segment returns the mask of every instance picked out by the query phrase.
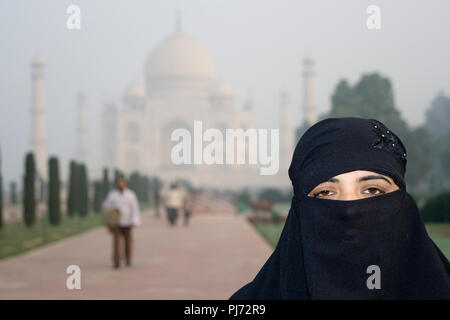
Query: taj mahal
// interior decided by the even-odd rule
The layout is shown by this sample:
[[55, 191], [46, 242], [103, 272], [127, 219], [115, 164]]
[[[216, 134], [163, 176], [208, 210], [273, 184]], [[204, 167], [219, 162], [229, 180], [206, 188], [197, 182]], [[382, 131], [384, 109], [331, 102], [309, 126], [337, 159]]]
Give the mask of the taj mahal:
[[191, 131], [195, 120], [202, 120], [205, 127], [222, 128], [249, 128], [253, 127], [251, 104], [240, 110], [236, 110], [232, 91], [228, 84], [216, 79], [214, 62], [208, 53], [198, 42], [183, 31], [178, 19], [175, 31], [163, 40], [151, 53], [145, 65], [145, 84], [133, 83], [126, 89], [121, 107], [112, 104], [105, 106], [103, 118], [103, 155], [103, 163], [108, 167], [120, 169], [128, 173], [136, 171], [148, 174], [156, 174], [168, 180], [184, 177], [195, 184], [207, 185], [225, 182], [232, 172], [245, 170], [245, 168], [221, 166], [177, 166], [172, 163], [171, 156], [172, 143], [170, 138], [173, 131], [179, 128], [184, 128]]
[[[295, 142], [295, 132], [291, 117], [290, 96], [287, 91], [281, 90], [278, 108], [280, 115], [279, 134], [279, 173], [272, 176], [262, 176], [259, 172], [259, 166], [249, 164], [217, 165], [175, 165], [171, 158], [171, 151], [174, 145], [170, 138], [173, 131], [182, 128], [192, 132], [195, 121], [202, 121], [204, 128], [213, 128], [223, 131], [229, 128], [240, 128], [244, 130], [255, 127], [254, 120], [254, 107], [250, 98], [240, 107], [236, 106], [233, 91], [227, 83], [216, 76], [215, 63], [205, 48], [182, 29], [180, 17], [177, 17], [174, 31], [161, 41], [150, 53], [144, 65], [144, 83], [133, 82], [125, 89], [121, 100], [105, 102], [102, 108], [100, 130], [96, 132], [89, 130], [90, 134], [101, 134], [101, 166], [110, 169], [118, 169], [127, 174], [137, 171], [142, 174], [159, 177], [166, 182], [178, 179], [186, 179], [196, 186], [227, 188], [258, 187], [268, 186], [283, 187], [290, 185], [287, 171], [292, 155]], [[46, 141], [45, 106], [43, 99], [43, 61], [33, 62], [33, 82], [34, 98], [32, 108], [33, 143], [32, 147], [37, 157], [38, 169], [45, 176]], [[303, 102], [304, 118], [311, 123], [316, 122], [313, 59], [308, 57], [303, 60], [304, 67], [303, 74], [304, 81]], [[78, 97], [77, 144], [76, 159], [89, 165], [87, 154], [89, 140], [86, 127], [86, 112], [85, 93], [80, 93]], [[248, 145], [243, 151], [248, 159]]]

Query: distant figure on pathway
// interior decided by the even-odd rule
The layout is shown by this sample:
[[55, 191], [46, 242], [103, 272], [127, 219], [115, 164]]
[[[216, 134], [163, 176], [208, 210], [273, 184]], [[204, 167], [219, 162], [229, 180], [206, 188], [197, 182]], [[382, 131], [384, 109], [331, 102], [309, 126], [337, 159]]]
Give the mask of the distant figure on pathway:
[[103, 207], [110, 210], [114, 208], [119, 212], [117, 225], [110, 229], [113, 235], [113, 262], [116, 269], [120, 267], [121, 253], [120, 255], [121, 247], [121, 237], [124, 237], [125, 257], [127, 266], [131, 266], [132, 256], [132, 227], [140, 225], [140, 210], [136, 195], [133, 191], [127, 188], [126, 181], [123, 177], [119, 177], [117, 181], [117, 189], [111, 190], [103, 204]]
[[183, 208], [184, 214], [184, 225], [187, 226], [189, 222], [189, 219], [191, 215], [193, 208], [193, 192], [191, 191], [189, 191], [184, 199], [184, 204]]
[[174, 226], [178, 217], [179, 213], [183, 208], [184, 204], [184, 193], [182, 189], [176, 184], [171, 184], [166, 203], [167, 213], [168, 220], [171, 226]]

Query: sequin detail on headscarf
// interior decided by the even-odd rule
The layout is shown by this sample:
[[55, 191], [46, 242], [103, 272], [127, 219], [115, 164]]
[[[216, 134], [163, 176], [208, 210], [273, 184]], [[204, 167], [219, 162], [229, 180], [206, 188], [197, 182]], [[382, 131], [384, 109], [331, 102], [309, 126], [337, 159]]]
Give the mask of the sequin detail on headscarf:
[[375, 135], [375, 138], [372, 145], [375, 148], [384, 150], [393, 153], [397, 157], [403, 161], [406, 161], [407, 159], [406, 151], [404, 147], [397, 136], [393, 132], [388, 129], [381, 123], [377, 121], [370, 121], [373, 127], [373, 131]]

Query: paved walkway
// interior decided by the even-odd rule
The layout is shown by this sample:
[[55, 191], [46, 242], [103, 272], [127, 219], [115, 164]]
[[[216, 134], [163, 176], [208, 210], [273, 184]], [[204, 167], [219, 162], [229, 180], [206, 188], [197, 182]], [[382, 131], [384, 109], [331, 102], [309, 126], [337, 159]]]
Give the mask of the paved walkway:
[[[142, 214], [142, 225], [134, 232], [135, 249], [133, 266], [116, 270], [112, 268], [111, 257], [111, 237], [105, 228], [98, 228], [88, 232], [0, 262], [0, 299], [226, 299], [245, 283], [251, 281], [272, 251], [270, 247], [242, 217], [231, 213], [222, 213], [212, 212], [194, 215], [189, 226], [185, 227], [179, 223], [175, 228], [169, 227], [165, 218], [156, 219], [152, 211], [148, 211]], [[66, 285], [66, 268], [73, 264], [81, 266], [81, 290], [67, 290]], [[215, 207], [227, 207], [223, 204], [218, 206], [211, 205], [208, 210]]]

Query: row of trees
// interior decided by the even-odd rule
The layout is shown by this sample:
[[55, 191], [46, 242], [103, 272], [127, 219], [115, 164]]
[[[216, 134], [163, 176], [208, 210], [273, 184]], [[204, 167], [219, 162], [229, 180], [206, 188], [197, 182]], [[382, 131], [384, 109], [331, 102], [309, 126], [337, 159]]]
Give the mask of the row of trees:
[[429, 199], [425, 204], [421, 210], [421, 214], [423, 219], [426, 223], [430, 222], [441, 223], [450, 223], [450, 192], [443, 192]]
[[[37, 197], [36, 192], [36, 181], [40, 181], [42, 184], [42, 177], [38, 177], [33, 153], [28, 153], [25, 158], [25, 173], [23, 179], [23, 220], [26, 226], [29, 227], [33, 226], [36, 220]], [[61, 219], [61, 210], [60, 191], [61, 183], [60, 183], [58, 159], [55, 157], [51, 157], [48, 162], [49, 171], [48, 184], [48, 196], [47, 201], [48, 215], [50, 224], [55, 225], [59, 224]]]
[[[39, 199], [43, 199], [43, 194], [47, 195], [46, 199], [48, 217], [50, 224], [55, 225], [60, 224], [62, 211], [61, 194], [61, 184], [59, 163], [57, 157], [51, 157], [48, 161], [48, 184], [44, 185], [44, 180], [38, 174], [33, 153], [27, 153], [25, 157], [25, 173], [23, 177], [23, 190], [22, 194], [23, 210], [23, 220], [26, 226], [30, 227], [34, 225], [36, 221], [36, 212]], [[66, 210], [67, 216], [72, 217], [76, 215], [83, 217], [87, 216], [91, 208], [97, 213], [101, 212], [103, 202], [110, 190], [114, 188], [118, 177], [124, 175], [119, 171], [115, 169], [113, 181], [109, 179], [108, 169], [104, 168], [102, 179], [89, 183], [88, 170], [85, 164], [74, 161], [70, 161], [70, 167], [69, 178], [67, 186]], [[138, 200], [142, 203], [149, 203], [151, 192], [161, 187], [161, 181], [156, 177], [152, 179], [137, 172], [133, 172], [128, 179], [128, 187], [136, 193]], [[0, 229], [3, 225], [3, 197], [1, 167], [1, 154], [0, 156]], [[11, 204], [17, 204], [17, 192], [15, 183], [11, 183], [10, 200]], [[93, 198], [90, 195], [91, 186], [93, 190]], [[42, 191], [45, 187], [46, 192]]]

